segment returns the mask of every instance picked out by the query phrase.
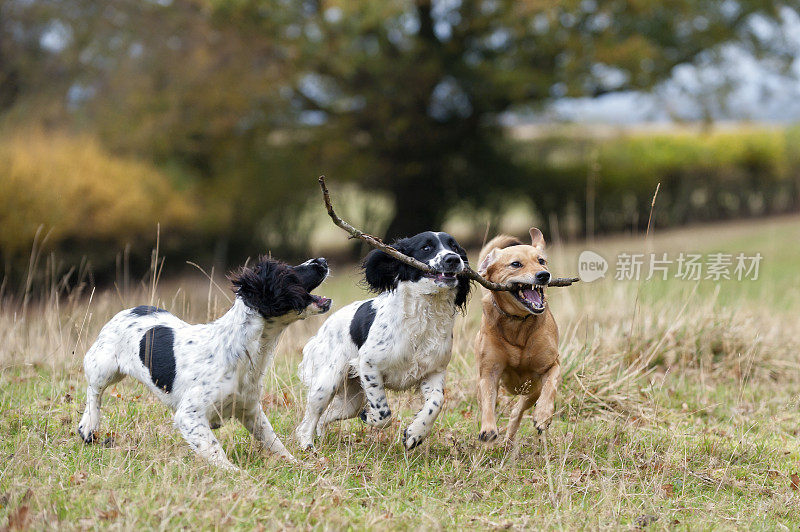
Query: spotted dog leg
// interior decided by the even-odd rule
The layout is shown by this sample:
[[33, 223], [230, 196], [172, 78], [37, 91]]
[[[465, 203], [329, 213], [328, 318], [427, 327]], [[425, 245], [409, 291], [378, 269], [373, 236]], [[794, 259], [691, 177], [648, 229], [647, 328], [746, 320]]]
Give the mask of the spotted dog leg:
[[86, 407], [78, 427], [78, 433], [86, 443], [92, 443], [96, 441], [100, 422], [100, 409], [103, 392], [109, 386], [121, 380], [124, 376], [120, 371], [116, 361], [115, 353], [109, 344], [98, 341], [91, 347], [84, 360], [84, 371], [87, 382]]
[[390, 423], [392, 414], [388, 404], [381, 374], [368, 359], [361, 359], [359, 367], [360, 381], [365, 393], [367, 405], [360, 415], [360, 419], [369, 425], [379, 428], [385, 427]]
[[193, 406], [184, 406], [176, 411], [174, 417], [175, 424], [192, 449], [199, 455], [214, 465], [229, 470], [239, 469], [228, 460], [223, 449], [213, 433], [206, 417], [199, 413], [200, 409]]
[[278, 455], [292, 462], [297, 461], [285, 447], [275, 432], [260, 405], [256, 405], [249, 414], [244, 417], [243, 424], [253, 436], [257, 440], [269, 451]]
[[425, 400], [422, 408], [404, 433], [404, 446], [409, 450], [419, 445], [430, 432], [435, 421], [441, 411], [444, 401], [444, 387], [446, 372], [440, 371], [429, 376], [420, 383], [420, 390]]

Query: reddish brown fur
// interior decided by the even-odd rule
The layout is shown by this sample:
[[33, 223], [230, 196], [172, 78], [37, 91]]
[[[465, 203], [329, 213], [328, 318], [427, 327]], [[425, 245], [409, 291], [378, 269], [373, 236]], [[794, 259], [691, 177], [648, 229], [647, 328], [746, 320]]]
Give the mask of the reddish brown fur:
[[[484, 290], [482, 301], [483, 311], [481, 327], [476, 337], [475, 346], [479, 376], [478, 396], [481, 407], [481, 429], [479, 437], [482, 441], [493, 441], [498, 435], [495, 410], [499, 383], [510, 393], [520, 396], [511, 416], [506, 437], [507, 444], [513, 441], [524, 412], [535, 404], [533, 421], [540, 433], [548, 427], [554, 412], [556, 389], [560, 381], [560, 361], [558, 349], [558, 329], [548, 305], [541, 314], [532, 314], [509, 292]], [[479, 272], [492, 282], [503, 283], [532, 278], [536, 273], [548, 269], [538, 261], [544, 257], [544, 239], [539, 229], [531, 228], [532, 245], [524, 245], [518, 239], [505, 235], [498, 236], [488, 243], [481, 252]], [[521, 262], [523, 267], [513, 268], [509, 265], [515, 261]]]

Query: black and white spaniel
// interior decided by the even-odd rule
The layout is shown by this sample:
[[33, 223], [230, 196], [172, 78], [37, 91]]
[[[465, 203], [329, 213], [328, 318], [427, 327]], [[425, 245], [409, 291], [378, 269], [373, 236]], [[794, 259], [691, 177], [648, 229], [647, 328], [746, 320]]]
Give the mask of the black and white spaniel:
[[86, 408], [78, 427], [79, 434], [88, 444], [96, 440], [99, 425], [101, 396], [107, 387], [128, 375], [145, 384], [160, 400], [174, 411], [174, 423], [194, 451], [217, 466], [235, 470], [212, 431], [225, 419], [236, 418], [270, 451], [294, 461], [275, 433], [262, 408], [260, 401], [263, 376], [272, 359], [280, 334], [291, 322], [328, 311], [331, 303], [330, 299], [310, 294], [328, 275], [326, 259], [316, 258], [294, 267], [263, 257], [253, 268], [243, 268], [231, 277], [236, 297], [232, 308], [217, 320], [208, 324], [190, 325], [164, 310], [149, 306], [141, 306], [119, 312], [102, 329], [84, 358], [84, 371], [88, 382]]
[[401, 390], [419, 386], [425, 404], [404, 433], [404, 444], [407, 450], [417, 446], [429, 433], [443, 405], [445, 374], [451, 355], [454, 322], [457, 311], [465, 307], [470, 287], [468, 279], [457, 275], [468, 265], [465, 251], [449, 234], [441, 232], [425, 232], [392, 243], [396, 249], [427, 264], [440, 273], [427, 275], [377, 250], [370, 252], [363, 265], [366, 283], [378, 296], [370, 300], [354, 302], [333, 314], [304, 348], [304, 356], [299, 371], [301, 379], [308, 389], [305, 415], [295, 434], [302, 448], [313, 448], [314, 435], [322, 435], [328, 423], [357, 416], [370, 425], [384, 428], [390, 421], [391, 413], [384, 389]]

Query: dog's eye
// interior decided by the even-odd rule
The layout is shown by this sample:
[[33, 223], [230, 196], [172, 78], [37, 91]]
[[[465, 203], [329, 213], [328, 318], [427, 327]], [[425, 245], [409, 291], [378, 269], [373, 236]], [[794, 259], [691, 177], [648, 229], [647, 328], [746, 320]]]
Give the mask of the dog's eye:
[[424, 251], [430, 251], [432, 249], [430, 245], [426, 245], [422, 247], [423, 252]]
[[523, 266], [521, 262], [517, 261], [515, 261], [511, 263], [510, 266], [515, 268], [519, 268]]
[[544, 265], [546, 264], [546, 260], [543, 258], [539, 258], [538, 261], [540, 265]]

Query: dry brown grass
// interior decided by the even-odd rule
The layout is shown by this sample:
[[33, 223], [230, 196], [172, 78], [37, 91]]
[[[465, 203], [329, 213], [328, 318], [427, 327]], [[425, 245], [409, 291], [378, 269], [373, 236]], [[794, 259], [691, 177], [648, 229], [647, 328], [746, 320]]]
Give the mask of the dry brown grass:
[[[565, 374], [553, 428], [542, 442], [524, 421], [516, 449], [479, 445], [472, 341], [479, 322], [479, 298], [474, 294], [468, 313], [457, 321], [445, 410], [427, 444], [409, 453], [398, 444], [402, 425], [397, 421], [384, 431], [374, 431], [353, 420], [333, 429], [302, 467], [291, 467], [263, 455], [235, 422], [224, 426], [218, 434], [231, 459], [246, 471], [233, 475], [218, 471], [197, 459], [171, 427], [168, 412], [137, 384], [125, 380], [108, 393], [101, 429], [114, 438], [111, 446], [84, 446], [74, 433], [83, 405], [82, 356], [103, 324], [119, 309], [151, 301], [192, 322], [207, 321], [227, 310], [229, 293], [200, 278], [161, 282], [154, 293], [146, 282], [126, 293], [114, 290], [93, 293], [87, 288], [67, 293], [52, 287], [23, 307], [19, 301], [6, 300], [0, 309], [0, 447], [0, 525], [22, 517], [34, 528], [215, 528], [263, 526], [269, 528], [591, 528], [647, 527], [796, 528], [800, 522], [798, 490], [791, 475], [798, 471], [799, 371], [797, 306], [789, 287], [787, 310], [776, 311], [772, 304], [782, 287], [770, 280], [736, 298], [737, 285], [622, 283], [610, 281], [550, 291], [550, 301], [560, 327]], [[264, 404], [276, 429], [300, 456], [289, 434], [302, 416], [303, 391], [295, 374], [303, 344], [322, 322], [321, 316], [292, 326], [282, 340], [265, 385]], [[337, 307], [363, 296], [356, 285], [357, 271], [334, 267], [335, 274], [319, 291], [333, 297]], [[780, 279], [784, 269], [793, 271], [796, 240], [779, 243], [761, 237], [763, 249], [771, 249], [769, 279]], [[412, 394], [391, 395], [404, 425], [420, 401]], [[578, 249], [554, 248], [552, 262], [567, 273]], [[682, 244], [673, 233], [651, 244], [656, 250]], [[682, 245], [708, 248], [708, 243], [684, 232]], [[594, 249], [623, 248], [624, 239], [598, 243]], [[795, 237], [790, 226], [782, 227], [773, 238]], [[500, 403], [501, 416], [509, 414], [510, 398]], [[733, 245], [718, 237], [712, 245]]]

